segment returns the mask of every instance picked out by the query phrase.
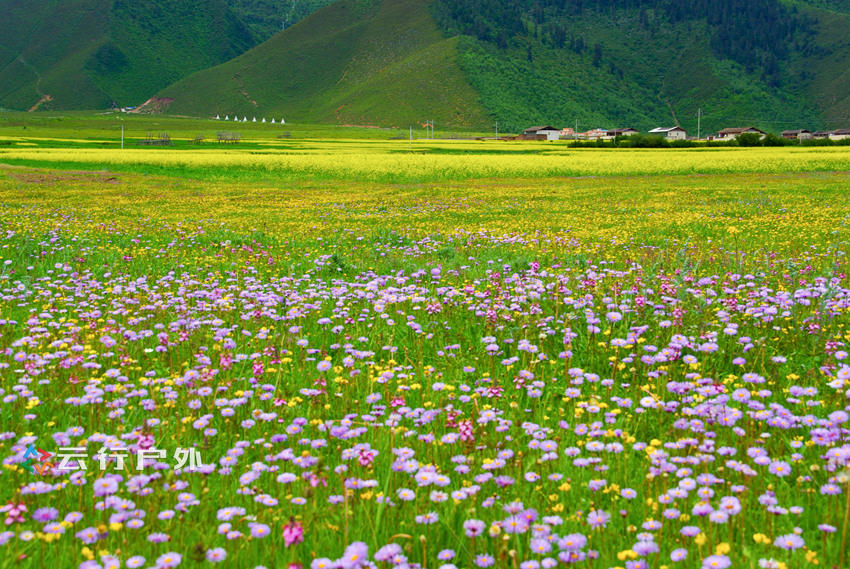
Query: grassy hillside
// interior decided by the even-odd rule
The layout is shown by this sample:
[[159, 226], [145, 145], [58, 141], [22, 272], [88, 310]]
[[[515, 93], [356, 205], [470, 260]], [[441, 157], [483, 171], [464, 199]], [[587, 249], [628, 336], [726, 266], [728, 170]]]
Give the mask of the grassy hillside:
[[850, 112], [850, 46], [845, 37], [850, 24], [846, 0], [698, 0], [687, 6], [668, 0], [433, 0], [341, 0], [232, 61], [197, 74], [160, 92], [160, 96], [175, 98], [171, 112], [200, 115], [280, 116], [301, 121], [402, 126], [434, 118], [438, 123], [490, 128], [497, 120], [503, 131], [517, 131], [532, 124], [547, 123], [581, 128], [631, 126], [644, 130], [677, 123], [697, 134], [697, 114], [701, 109], [703, 134], [733, 125], [755, 125], [775, 133], [788, 128], [844, 127]]
[[331, 4], [337, 0], [230, 0], [229, 5], [243, 20], [260, 43], [270, 38], [276, 33], [293, 25], [315, 11]]
[[0, 107], [21, 110], [33, 108], [56, 109], [104, 108], [114, 103], [122, 106], [140, 104], [161, 88], [193, 72], [230, 59], [255, 45], [255, 39], [224, 0], [183, 0], [176, 2], [156, 0], [4, 0], [0, 20]]
[[631, 126], [644, 130], [655, 126], [679, 124], [696, 134], [698, 112], [702, 109], [703, 134], [729, 126], [755, 125], [775, 133], [788, 128], [817, 128], [846, 126], [850, 110], [850, 45], [846, 38], [850, 17], [840, 10], [845, 0], [815, 3], [829, 6], [830, 10], [815, 8], [808, 2], [781, 3], [774, 0], [700, 0], [689, 5], [663, 0], [546, 0], [506, 3], [495, 0], [438, 0], [433, 12], [449, 34], [462, 34], [466, 39], [461, 64], [487, 109], [508, 129], [516, 130], [529, 124], [550, 123], [581, 128]]
[[489, 120], [474, 91], [458, 66], [458, 38], [444, 38], [428, 11], [428, 2], [420, 0], [343, 0], [317, 12], [258, 47], [229, 62], [196, 74], [160, 92], [159, 96], [174, 98], [169, 112], [190, 114], [265, 116], [303, 122], [391, 126], [404, 127], [433, 119], [438, 128], [487, 124]]

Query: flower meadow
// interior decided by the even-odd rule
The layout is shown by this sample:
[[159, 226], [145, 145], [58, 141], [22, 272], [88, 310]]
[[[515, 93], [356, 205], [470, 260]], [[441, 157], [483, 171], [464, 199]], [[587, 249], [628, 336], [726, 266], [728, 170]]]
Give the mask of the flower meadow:
[[[850, 215], [845, 174], [818, 173], [606, 177], [384, 184], [365, 181], [235, 182], [88, 171], [67, 172], [7, 167], [0, 173], [0, 567], [159, 568], [183, 567], [388, 568], [761, 568], [846, 567], [850, 516], [850, 284], [846, 257]], [[66, 448], [78, 449], [64, 467], [56, 459], [39, 474], [26, 469], [30, 446], [58, 456]]]

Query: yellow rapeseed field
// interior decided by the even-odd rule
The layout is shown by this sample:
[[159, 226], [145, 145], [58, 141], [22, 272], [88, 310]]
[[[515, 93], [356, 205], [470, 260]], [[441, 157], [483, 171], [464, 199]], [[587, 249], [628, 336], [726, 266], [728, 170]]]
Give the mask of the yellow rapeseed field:
[[[0, 161], [55, 165], [94, 164], [109, 168], [137, 168], [142, 167], [232, 170], [247, 170], [288, 177], [334, 179], [356, 179], [368, 181], [415, 180], [442, 180], [480, 178], [546, 178], [568, 176], [612, 176], [658, 174], [717, 174], [747, 172], [770, 173], [850, 170], [850, 147], [816, 148], [794, 148], [647, 150], [625, 150], [569, 149], [563, 146], [538, 144], [534, 146], [497, 142], [415, 144], [397, 141], [377, 142], [358, 142], [342, 143], [312, 143], [294, 144], [291, 148], [170, 150], [156, 149], [45, 149], [13, 148], [0, 150]], [[515, 150], [526, 151], [539, 148], [539, 153], [511, 154]], [[486, 154], [463, 154], [466, 147]], [[439, 153], [451, 146], [452, 154]]]

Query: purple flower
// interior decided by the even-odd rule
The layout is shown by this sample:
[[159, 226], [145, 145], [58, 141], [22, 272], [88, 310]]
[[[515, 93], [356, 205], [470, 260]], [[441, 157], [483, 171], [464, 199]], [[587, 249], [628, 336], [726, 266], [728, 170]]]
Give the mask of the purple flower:
[[269, 535], [270, 531], [269, 526], [264, 524], [258, 523], [253, 523], [249, 525], [250, 529], [251, 529], [250, 536], [256, 539], [260, 539], [264, 538]]
[[587, 543], [587, 538], [583, 534], [577, 533], [565, 535], [561, 540], [558, 541], [558, 545], [561, 549], [568, 550], [579, 550], [584, 548]]
[[471, 519], [464, 522], [463, 525], [464, 530], [467, 537], [476, 537], [482, 534], [486, 528], [485, 522], [475, 519]]
[[113, 494], [118, 491], [118, 482], [113, 478], [101, 478], [94, 481], [93, 486], [94, 492], [94, 496], [105, 496]]
[[805, 541], [801, 537], [792, 533], [777, 537], [774, 542], [774, 546], [788, 550], [795, 550], [805, 546]]
[[177, 566], [181, 563], [182, 559], [182, 555], [174, 552], [169, 552], [157, 558], [156, 563], [157, 569], [169, 569]]
[[605, 527], [610, 519], [610, 515], [602, 510], [593, 510], [588, 514], [587, 518], [587, 522], [591, 527], [596, 528], [601, 527]]
[[791, 468], [789, 464], [783, 461], [775, 461], [770, 464], [769, 469], [768, 469], [770, 473], [780, 477], [784, 477], [791, 474]]
[[380, 548], [374, 555], [374, 560], [381, 562], [387, 562], [391, 561], [393, 557], [402, 553], [402, 549], [400, 545], [394, 543], [390, 543]]
[[480, 554], [476, 556], [475, 561], [476, 566], [483, 568], [489, 567], [493, 565], [495, 561], [493, 556], [486, 554]]
[[155, 532], [148, 535], [147, 540], [152, 543], [162, 543], [170, 540], [170, 538], [167, 534], [159, 532]]
[[92, 527], [90, 527], [79, 531], [74, 536], [81, 540], [84, 544], [89, 545], [94, 543], [98, 541], [101, 537], [96, 529]]
[[360, 567], [368, 561], [368, 546], [363, 542], [355, 542], [346, 547], [343, 557], [338, 561], [340, 569], [354, 569]]
[[206, 553], [206, 559], [212, 563], [218, 563], [224, 560], [227, 556], [226, 551], [220, 547], [209, 549]]
[[670, 557], [672, 561], [676, 562], [684, 560], [687, 556], [688, 552], [685, 548], [679, 548], [672, 551]]
[[713, 555], [706, 558], [702, 561], [702, 565], [703, 569], [726, 569], [730, 567], [732, 563], [730, 559], [725, 555]]
[[44, 523], [55, 520], [58, 516], [58, 512], [55, 508], [49, 507], [41, 508], [35, 510], [32, 516], [32, 519], [37, 522]]

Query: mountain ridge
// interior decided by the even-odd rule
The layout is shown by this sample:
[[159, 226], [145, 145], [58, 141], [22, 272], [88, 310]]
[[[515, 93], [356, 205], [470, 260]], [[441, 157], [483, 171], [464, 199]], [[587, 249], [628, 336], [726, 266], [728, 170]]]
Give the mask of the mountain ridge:
[[[699, 112], [704, 133], [728, 126], [752, 125], [775, 132], [789, 128], [845, 128], [850, 121], [850, 0], [695, 0], [686, 5], [672, 0], [344, 0], [303, 0], [293, 2], [286, 18], [313, 12], [285, 30], [274, 32], [283, 7], [278, 0], [188, 0], [175, 7], [162, 0], [7, 0], [12, 18], [0, 23], [0, 109], [65, 109], [136, 105], [154, 97], [171, 103], [157, 107], [171, 114], [212, 117], [236, 114], [329, 124], [355, 124], [405, 128], [434, 120], [439, 130], [468, 128], [518, 131], [531, 124], [554, 123], [585, 128], [632, 126], [643, 130], [677, 122], [695, 132]], [[256, 35], [272, 37], [258, 46]]]

